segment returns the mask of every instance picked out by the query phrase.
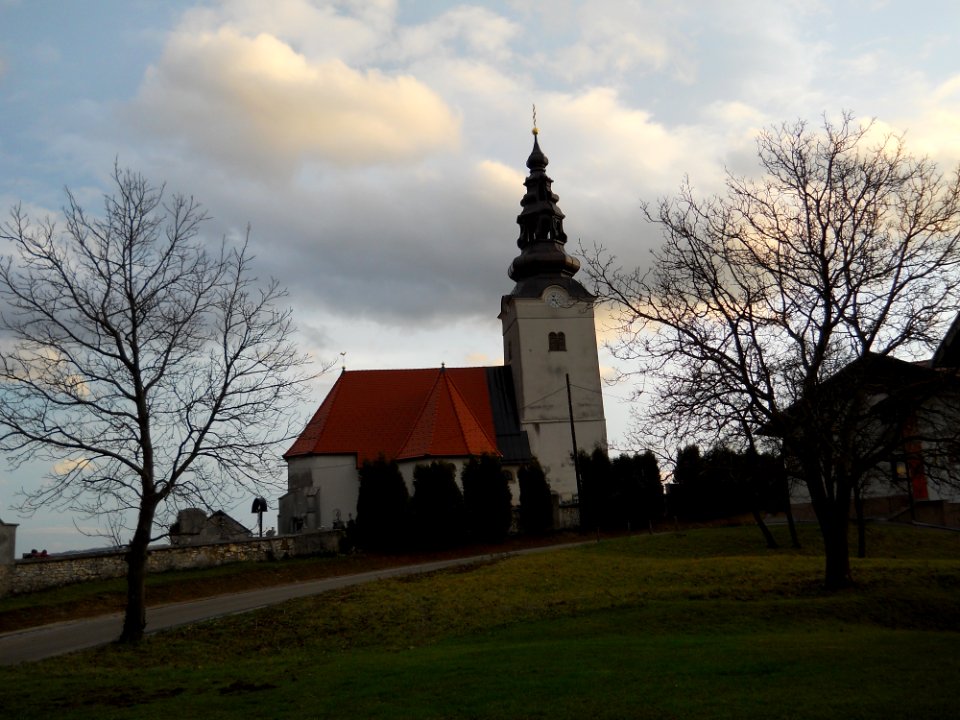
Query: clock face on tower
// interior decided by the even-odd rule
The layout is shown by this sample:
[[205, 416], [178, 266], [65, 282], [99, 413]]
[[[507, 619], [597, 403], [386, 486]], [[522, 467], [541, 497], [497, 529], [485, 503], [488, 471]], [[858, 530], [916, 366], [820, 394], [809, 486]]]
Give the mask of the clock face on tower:
[[559, 288], [554, 287], [548, 289], [544, 294], [544, 299], [547, 304], [552, 307], [557, 308], [561, 307], [567, 301], [567, 295], [565, 291]]

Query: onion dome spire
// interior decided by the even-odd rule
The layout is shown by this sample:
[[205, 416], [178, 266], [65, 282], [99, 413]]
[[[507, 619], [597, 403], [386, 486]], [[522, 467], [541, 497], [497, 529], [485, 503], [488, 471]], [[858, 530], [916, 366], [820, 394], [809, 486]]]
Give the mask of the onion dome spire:
[[526, 163], [530, 173], [524, 182], [526, 192], [521, 201], [522, 212], [516, 219], [521, 228], [517, 244], [521, 251], [508, 268], [508, 276], [517, 283], [511, 294], [517, 296], [537, 297], [548, 285], [559, 285], [568, 289], [573, 296], [590, 297], [588, 292], [573, 277], [581, 267], [579, 261], [565, 252], [564, 247], [568, 238], [563, 229], [564, 215], [557, 204], [560, 197], [552, 191], [552, 179], [545, 173], [549, 160], [539, 147], [538, 136], [539, 132], [536, 125], [533, 129], [534, 145]]

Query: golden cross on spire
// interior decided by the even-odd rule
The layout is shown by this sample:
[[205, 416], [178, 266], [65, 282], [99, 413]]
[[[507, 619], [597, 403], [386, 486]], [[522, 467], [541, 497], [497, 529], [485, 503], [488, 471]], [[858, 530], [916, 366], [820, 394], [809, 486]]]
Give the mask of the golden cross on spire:
[[537, 119], [537, 113], [535, 103], [532, 106], [532, 113], [533, 125], [532, 134], [536, 136], [538, 134]]

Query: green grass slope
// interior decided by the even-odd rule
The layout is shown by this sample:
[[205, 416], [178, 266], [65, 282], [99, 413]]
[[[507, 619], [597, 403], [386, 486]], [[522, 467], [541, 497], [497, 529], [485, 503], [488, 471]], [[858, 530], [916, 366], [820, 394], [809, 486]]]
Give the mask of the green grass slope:
[[111, 647], [30, 665], [0, 669], [0, 706], [4, 718], [334, 718], [741, 718], [756, 714], [766, 718], [942, 718], [955, 716], [960, 670], [960, 535], [879, 525], [870, 529], [871, 558], [853, 563], [857, 588], [833, 595], [820, 590], [821, 564], [813, 530], [807, 533], [804, 551], [764, 549], [754, 528], [728, 528], [626, 538], [432, 575], [380, 582], [153, 636], [137, 649]]

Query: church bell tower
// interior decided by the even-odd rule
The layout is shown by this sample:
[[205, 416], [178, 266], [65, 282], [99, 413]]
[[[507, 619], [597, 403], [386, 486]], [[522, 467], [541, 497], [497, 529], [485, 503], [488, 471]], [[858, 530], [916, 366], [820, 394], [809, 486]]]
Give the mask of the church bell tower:
[[567, 239], [563, 229], [564, 216], [557, 204], [559, 198], [552, 190], [552, 179], [545, 174], [548, 160], [539, 147], [537, 128], [533, 128], [534, 146], [526, 164], [529, 171], [517, 221], [521, 229], [517, 242], [520, 252], [509, 267], [508, 276], [516, 283], [510, 294], [502, 296], [500, 316], [504, 343], [504, 365], [511, 367], [521, 426], [527, 433], [532, 453], [540, 461], [554, 490], [567, 500], [578, 492], [572, 453], [571, 409], [577, 447], [589, 453], [596, 447], [607, 448], [593, 305], [595, 298], [574, 277], [581, 265], [563, 249]]

